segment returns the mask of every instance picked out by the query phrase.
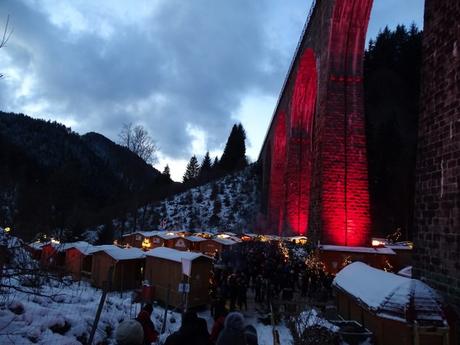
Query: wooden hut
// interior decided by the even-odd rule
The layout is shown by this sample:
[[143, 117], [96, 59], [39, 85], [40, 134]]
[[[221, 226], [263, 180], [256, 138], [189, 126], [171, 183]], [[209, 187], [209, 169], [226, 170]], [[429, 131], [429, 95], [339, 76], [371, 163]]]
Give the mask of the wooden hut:
[[343, 318], [356, 321], [373, 332], [375, 345], [447, 345], [449, 328], [441, 308], [441, 303], [435, 291], [419, 280], [410, 279], [377, 269], [360, 262], [355, 262], [342, 269], [336, 276], [333, 282], [333, 287], [336, 293], [338, 312]]
[[136, 232], [135, 232], [124, 235], [122, 239], [123, 245], [127, 245], [133, 247], [143, 249], [151, 249], [152, 245], [152, 242], [156, 235], [160, 234], [162, 232], [158, 231], [138, 231]]
[[220, 238], [213, 238], [215, 239], [211, 239], [204, 241], [203, 240], [200, 244], [200, 251], [205, 254], [211, 256], [219, 255], [223, 252], [229, 250], [232, 246], [236, 244], [233, 240]]
[[96, 287], [101, 288], [104, 286], [104, 282], [108, 282], [110, 269], [112, 268], [112, 274], [111, 278], [112, 282], [111, 290], [116, 290], [121, 291], [139, 288], [143, 279], [143, 274], [145, 263], [145, 252], [137, 248], [128, 248], [124, 249], [116, 246], [101, 246], [101, 248], [95, 247], [93, 251], [91, 280]]
[[185, 238], [190, 242], [190, 245], [189, 250], [196, 252], [201, 252], [201, 243], [205, 241], [206, 241], [206, 239], [202, 237], [196, 236], [189, 236]]
[[319, 248], [319, 258], [324, 264], [327, 272], [334, 274], [341, 270], [346, 265], [352, 262], [358, 261], [363, 262], [373, 267], [383, 269], [385, 268], [390, 269], [392, 260], [396, 253], [391, 248], [381, 247], [353, 247], [329, 245], [321, 245]]
[[43, 267], [56, 269], [60, 269], [65, 270], [65, 249], [63, 245], [58, 242], [52, 241], [43, 245], [41, 250], [40, 263]]
[[407, 243], [394, 243], [396, 244], [386, 245], [387, 248], [391, 248], [395, 253], [396, 255], [393, 257], [392, 262], [392, 266], [393, 264], [395, 270], [400, 270], [408, 266], [412, 266], [412, 260], [413, 246]]
[[152, 237], [152, 249], [158, 247], [162, 247], [174, 248], [175, 240], [181, 237], [175, 233], [171, 232], [166, 232], [168, 233], [160, 233]]
[[178, 237], [172, 240], [172, 246], [171, 248], [182, 251], [189, 251], [191, 248], [191, 242], [188, 238], [184, 237]]
[[33, 259], [39, 261], [41, 260], [42, 248], [46, 243], [38, 242], [31, 242], [33, 243], [29, 243], [26, 248], [31, 255]]
[[95, 247], [87, 242], [76, 242], [76, 243], [65, 244], [65, 268], [66, 272], [70, 273], [74, 280], [81, 280], [82, 278], [91, 279], [92, 261], [92, 252]]
[[[188, 295], [188, 306], [193, 307], [205, 305], [209, 302], [209, 283], [212, 267], [212, 259], [200, 253], [180, 251], [173, 249], [162, 247], [153, 249], [147, 252], [145, 273], [145, 277], [155, 289], [155, 299], [176, 307], [181, 307], [183, 304], [183, 294], [178, 291], [179, 284], [184, 282], [184, 278], [182, 266], [182, 261], [188, 262], [191, 266], [191, 274], [188, 280], [190, 284], [190, 291]], [[169, 302], [168, 299], [168, 289], [169, 291]]]

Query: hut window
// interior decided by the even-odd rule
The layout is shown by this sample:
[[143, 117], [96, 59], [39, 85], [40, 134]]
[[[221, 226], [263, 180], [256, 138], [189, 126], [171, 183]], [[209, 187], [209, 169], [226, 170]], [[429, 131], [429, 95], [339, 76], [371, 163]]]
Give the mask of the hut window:
[[143, 238], [139, 235], [136, 235], [135, 239], [137, 240], [135, 241], [139, 241]]

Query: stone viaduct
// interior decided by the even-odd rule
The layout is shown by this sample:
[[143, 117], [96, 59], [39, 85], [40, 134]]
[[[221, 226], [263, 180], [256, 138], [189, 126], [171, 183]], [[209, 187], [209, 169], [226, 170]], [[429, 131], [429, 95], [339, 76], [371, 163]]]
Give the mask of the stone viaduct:
[[373, 0], [315, 0], [282, 90], [259, 157], [262, 168], [262, 206], [259, 221], [262, 232], [284, 235], [302, 235], [308, 233], [315, 240], [330, 244], [356, 246], [370, 244], [370, 224], [367, 163], [364, 117], [362, 65], [367, 28]]

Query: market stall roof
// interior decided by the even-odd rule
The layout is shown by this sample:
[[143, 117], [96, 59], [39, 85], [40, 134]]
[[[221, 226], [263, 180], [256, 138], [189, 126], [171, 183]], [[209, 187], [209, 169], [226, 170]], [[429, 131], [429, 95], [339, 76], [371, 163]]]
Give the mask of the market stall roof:
[[221, 244], [226, 245], [233, 245], [237, 243], [236, 241], [230, 239], [220, 238], [214, 238], [211, 240]]
[[199, 242], [206, 241], [206, 239], [201, 237], [195, 236], [189, 236], [184, 238], [186, 239], [193, 242]]
[[416, 320], [421, 324], [425, 323], [434, 324], [441, 326], [445, 326], [446, 322], [443, 314], [440, 298], [434, 290], [419, 280], [411, 279], [377, 269], [371, 267], [361, 262], [354, 262], [341, 270], [336, 276], [333, 282], [333, 286], [347, 293], [374, 312], [379, 316], [384, 318], [395, 319], [405, 322], [411, 322]]
[[151, 231], [137, 231], [127, 234], [125, 234], [121, 237], [125, 237], [137, 234], [139, 234], [145, 237], [150, 237], [163, 233], [163, 231], [155, 230]]
[[141, 249], [135, 248], [121, 248], [114, 245], [105, 245], [101, 246], [95, 246], [91, 252], [92, 254], [103, 251], [117, 261], [140, 259], [145, 258], [145, 253]]
[[180, 251], [175, 249], [164, 247], [157, 247], [146, 252], [146, 255], [153, 257], [160, 258], [177, 262], [182, 262], [182, 259], [192, 261], [200, 257], [203, 257], [213, 259], [203, 254], [194, 252]]
[[408, 278], [412, 278], [412, 266], [408, 266], [400, 270], [397, 274], [404, 277]]
[[347, 246], [325, 245], [321, 245], [320, 244], [319, 249], [325, 251], [334, 251], [347, 252], [358, 253], [379, 254], [392, 255], [396, 255], [396, 254], [391, 248], [383, 247], [351, 247]]

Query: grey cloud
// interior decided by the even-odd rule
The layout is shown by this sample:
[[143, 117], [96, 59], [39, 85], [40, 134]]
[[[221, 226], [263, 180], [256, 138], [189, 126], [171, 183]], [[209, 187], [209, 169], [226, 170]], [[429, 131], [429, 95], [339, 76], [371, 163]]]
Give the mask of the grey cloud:
[[[49, 102], [48, 115], [58, 117], [75, 116], [79, 123], [78, 129], [82, 132], [96, 130], [114, 139], [123, 122], [144, 122], [165, 154], [179, 158], [190, 156], [190, 138], [186, 130], [187, 122], [207, 132], [209, 150], [223, 144], [232, 121], [229, 115], [239, 106], [242, 95], [255, 88], [265, 92], [275, 92], [283, 72], [279, 61], [280, 55], [267, 45], [262, 23], [266, 18], [267, 1], [249, 2], [242, 0], [225, 1], [203, 0], [188, 2], [169, 0], [163, 2], [150, 18], [136, 25], [129, 25], [122, 23], [111, 23], [116, 29], [115, 33], [107, 40], [91, 33], [71, 34], [66, 27], [60, 28], [50, 23], [48, 17], [37, 8], [29, 7], [21, 1], [6, 0], [0, 3], [0, 13], [10, 13], [15, 31], [9, 48], [1, 53], [9, 55], [22, 72], [34, 73], [37, 83], [29, 98], [12, 100], [7, 94], [15, 90], [0, 89], [0, 98], [4, 109], [13, 110], [20, 109], [24, 102], [32, 103], [42, 100]], [[151, 98], [150, 105], [136, 111], [127, 111], [132, 104]], [[151, 96], [159, 93], [166, 101], [161, 104]], [[262, 67], [265, 63], [277, 67], [267, 72]]]

